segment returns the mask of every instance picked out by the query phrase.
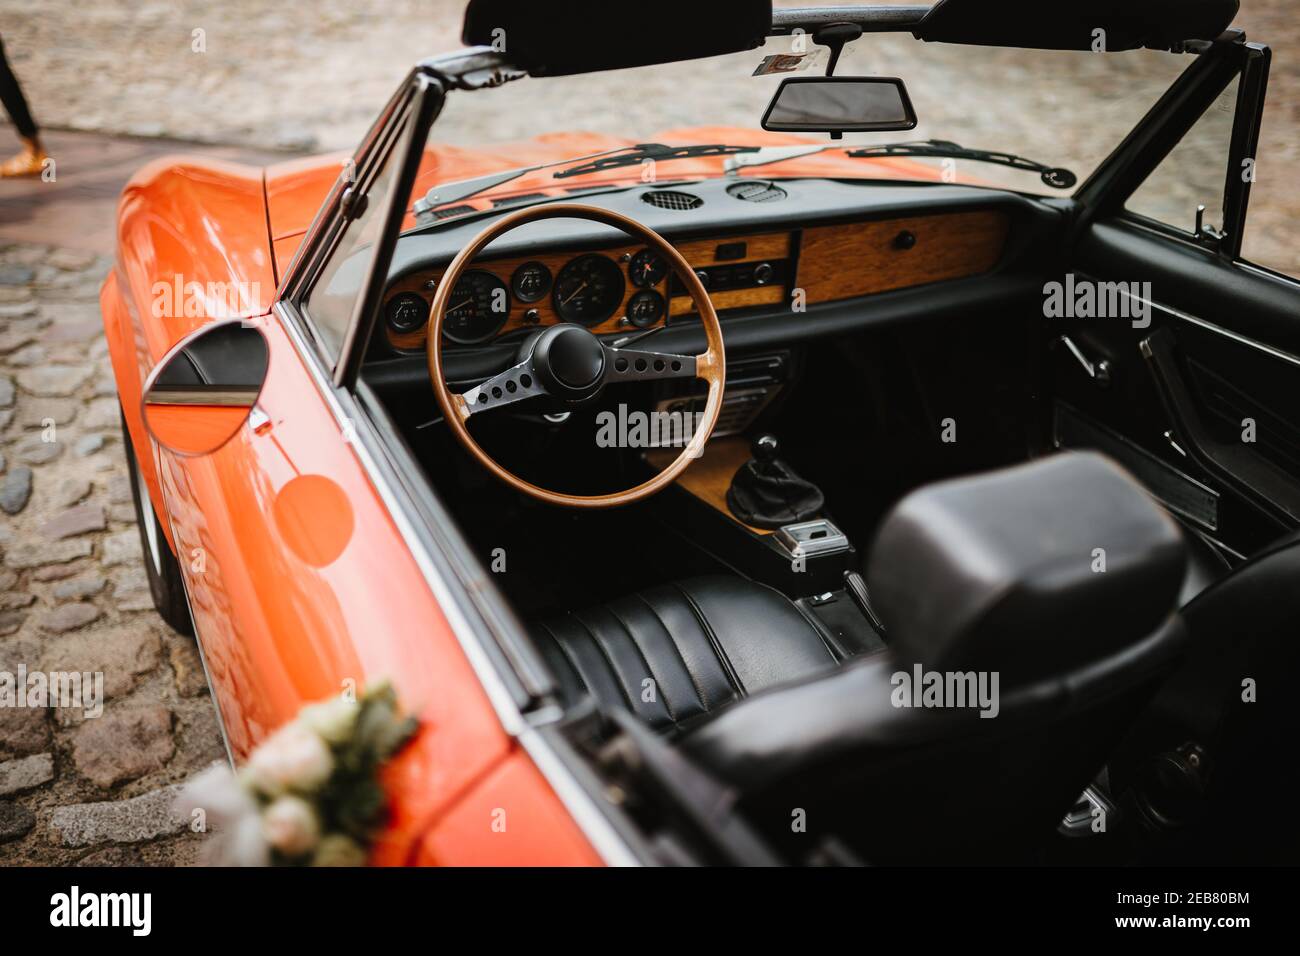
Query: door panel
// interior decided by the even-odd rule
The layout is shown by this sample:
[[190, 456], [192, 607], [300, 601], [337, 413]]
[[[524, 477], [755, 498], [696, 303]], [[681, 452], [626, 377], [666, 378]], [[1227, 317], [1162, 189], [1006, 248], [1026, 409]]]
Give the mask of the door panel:
[[[1075, 281], [1150, 283], [1130, 290], [1153, 305], [1145, 312], [1135, 299], [1136, 317], [1048, 320], [1048, 334], [1054, 356], [1049, 365], [1058, 444], [1094, 446], [1118, 442], [1116, 454], [1179, 516], [1238, 555], [1248, 555], [1300, 524], [1300, 286], [1224, 260], [1210, 251], [1122, 220], [1092, 224], [1080, 239], [1074, 261]], [[1107, 377], [1089, 376], [1079, 358], [1059, 341], [1065, 334], [1092, 365], [1105, 361]]]
[[1210, 250], [1119, 220], [1113, 220], [1092, 225], [1075, 247], [1074, 263], [1080, 271], [1112, 280], [1149, 281], [1154, 299], [1162, 304], [1203, 319], [1234, 333], [1300, 356], [1300, 284], [1225, 260]]

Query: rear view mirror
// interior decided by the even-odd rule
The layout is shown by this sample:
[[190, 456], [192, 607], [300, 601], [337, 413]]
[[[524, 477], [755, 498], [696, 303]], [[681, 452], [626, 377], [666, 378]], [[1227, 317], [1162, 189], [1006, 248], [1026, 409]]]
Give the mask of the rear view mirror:
[[785, 79], [777, 91], [762, 121], [762, 129], [783, 132], [822, 132], [836, 135], [848, 132], [871, 132], [911, 130], [917, 126], [917, 118], [902, 79], [887, 77], [803, 77]]
[[160, 445], [175, 453], [188, 456], [203, 455], [217, 450], [233, 437], [248, 418], [259, 396], [267, 374], [269, 350], [261, 330], [232, 320], [205, 327], [174, 346], [153, 371], [145, 385], [143, 399], [143, 419], [151, 435]]

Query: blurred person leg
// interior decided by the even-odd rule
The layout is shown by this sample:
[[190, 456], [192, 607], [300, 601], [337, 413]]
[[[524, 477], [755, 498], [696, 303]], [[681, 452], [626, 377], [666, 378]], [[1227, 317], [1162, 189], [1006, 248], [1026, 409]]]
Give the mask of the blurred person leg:
[[0, 177], [40, 175], [47, 155], [39, 138], [39, 132], [18, 82], [5, 56], [2, 37], [0, 39], [0, 98], [14, 125], [23, 145], [23, 150], [0, 165]]

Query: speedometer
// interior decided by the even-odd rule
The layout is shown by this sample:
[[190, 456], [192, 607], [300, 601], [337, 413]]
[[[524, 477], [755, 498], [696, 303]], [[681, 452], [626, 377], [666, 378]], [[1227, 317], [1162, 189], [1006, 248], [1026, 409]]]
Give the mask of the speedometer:
[[553, 299], [556, 312], [563, 320], [593, 326], [610, 318], [621, 306], [626, 286], [621, 269], [613, 259], [597, 254], [588, 254], [573, 260], [563, 268], [556, 279]]
[[511, 302], [509, 290], [505, 282], [490, 272], [474, 270], [466, 273], [460, 278], [452, 292], [443, 324], [443, 334], [448, 340], [460, 344], [477, 344], [490, 338], [498, 332], [508, 319]]

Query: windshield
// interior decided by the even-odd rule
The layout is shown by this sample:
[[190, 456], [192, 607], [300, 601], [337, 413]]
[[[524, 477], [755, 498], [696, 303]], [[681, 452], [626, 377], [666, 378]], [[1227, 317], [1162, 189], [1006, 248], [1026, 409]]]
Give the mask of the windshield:
[[[918, 128], [905, 134], [850, 134], [834, 145], [827, 136], [765, 133], [758, 124], [782, 76], [752, 76], [766, 55], [790, 51], [791, 38], [771, 38], [763, 49], [712, 59], [580, 76], [522, 80], [493, 89], [451, 94], [430, 135], [428, 155], [412, 196], [412, 205], [440, 186], [502, 172], [585, 157], [639, 144], [772, 146], [804, 143], [836, 147], [816, 155], [755, 167], [753, 175], [768, 178], [817, 175], [846, 178], [960, 182], [1046, 195], [1069, 194], [1045, 184], [1039, 173], [964, 158], [878, 156], [849, 158], [846, 151], [879, 144], [928, 139], [949, 140], [969, 148], [1018, 154], [1051, 167], [1065, 167], [1084, 180], [1192, 61], [1190, 56], [1143, 50], [1112, 54], [991, 48], [919, 42], [907, 34], [868, 34], [845, 50], [836, 75], [869, 74], [903, 77], [919, 117]], [[683, 180], [719, 175], [727, 165], [726, 156], [687, 156], [556, 178], [556, 166], [497, 183], [488, 182], [470, 199], [458, 195], [421, 219], [420, 224], [508, 202], [638, 182]]]

